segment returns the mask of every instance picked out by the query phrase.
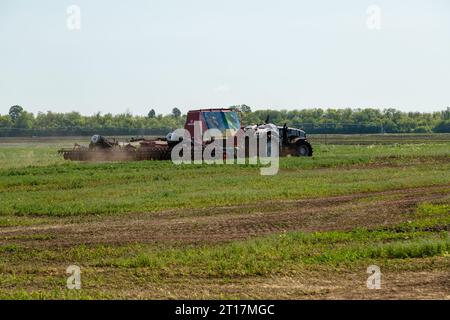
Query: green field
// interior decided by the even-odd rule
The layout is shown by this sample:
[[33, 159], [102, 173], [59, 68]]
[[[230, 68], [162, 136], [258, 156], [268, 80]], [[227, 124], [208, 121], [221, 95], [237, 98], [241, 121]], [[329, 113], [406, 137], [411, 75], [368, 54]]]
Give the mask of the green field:
[[[157, 161], [98, 163], [80, 163], [64, 161], [56, 152], [58, 148], [70, 146], [77, 139], [2, 139], [0, 146], [0, 298], [285, 298], [289, 299], [334, 298], [450, 298], [450, 236], [450, 140], [448, 135], [420, 135], [344, 136], [312, 136], [315, 155], [311, 158], [281, 158], [279, 174], [272, 176], [261, 176], [257, 165], [175, 165], [168, 161]], [[74, 264], [80, 266], [82, 273], [82, 290], [66, 289], [66, 267]], [[368, 265], [379, 265], [383, 276], [381, 290], [369, 290], [366, 286]]]

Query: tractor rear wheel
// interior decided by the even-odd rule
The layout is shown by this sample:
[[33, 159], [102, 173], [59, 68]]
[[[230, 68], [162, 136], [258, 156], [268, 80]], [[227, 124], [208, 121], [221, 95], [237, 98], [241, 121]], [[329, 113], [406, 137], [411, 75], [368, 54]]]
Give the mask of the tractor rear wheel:
[[304, 140], [298, 140], [297, 142], [296, 140], [294, 151], [295, 149], [294, 155], [297, 156], [312, 156], [313, 151], [310, 143]]

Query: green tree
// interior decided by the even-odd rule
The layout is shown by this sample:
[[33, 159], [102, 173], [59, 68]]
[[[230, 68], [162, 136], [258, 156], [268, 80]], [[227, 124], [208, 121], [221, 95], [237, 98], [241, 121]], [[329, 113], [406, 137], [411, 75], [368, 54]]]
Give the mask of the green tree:
[[244, 113], [250, 113], [251, 111], [251, 107], [244, 104], [240, 105], [234, 105], [229, 107], [230, 109], [238, 111]]
[[251, 107], [247, 105], [243, 104], [240, 107], [241, 112], [245, 113], [249, 113], [252, 112], [251, 109]]
[[442, 119], [445, 120], [450, 120], [450, 107], [446, 107], [448, 108], [444, 111], [442, 111]]
[[441, 120], [433, 129], [433, 131], [439, 133], [450, 133], [450, 120]]
[[148, 118], [155, 118], [156, 114], [155, 110], [153, 109], [151, 109], [148, 114]]
[[172, 109], [172, 115], [176, 118], [180, 117], [181, 115], [181, 111], [177, 108], [176, 107]]
[[11, 117], [8, 115], [0, 115], [0, 128], [9, 128], [11, 127], [13, 123]]
[[14, 123], [14, 126], [17, 128], [25, 129], [29, 129], [33, 127], [34, 119], [35, 119], [32, 113], [26, 112], [27, 111], [23, 111], [21, 112], [20, 112]]
[[23, 111], [23, 109], [22, 107], [18, 105], [13, 105], [9, 110], [9, 114], [13, 122], [17, 122], [16, 121], [20, 115]]

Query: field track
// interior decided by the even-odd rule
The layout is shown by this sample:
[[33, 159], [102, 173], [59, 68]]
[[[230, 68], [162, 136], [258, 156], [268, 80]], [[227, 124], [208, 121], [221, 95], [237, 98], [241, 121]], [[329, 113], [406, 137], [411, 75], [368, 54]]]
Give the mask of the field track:
[[[413, 188], [397, 190], [293, 201], [264, 202], [259, 204], [191, 210], [179, 210], [157, 213], [148, 213], [128, 214], [117, 217], [87, 218], [78, 223], [61, 224], [65, 220], [61, 218], [57, 222], [43, 225], [5, 228], [0, 229], [0, 244], [4, 244], [13, 239], [25, 245], [41, 247], [70, 246], [82, 244], [168, 243], [175, 244], [179, 242], [184, 244], [213, 243], [245, 239], [274, 233], [290, 231], [313, 231], [350, 230], [356, 226], [361, 227], [387, 226], [405, 221], [410, 211], [422, 202], [437, 202], [446, 198], [450, 192], [450, 184], [425, 188]], [[49, 240], [32, 241], [34, 235], [45, 233]]]

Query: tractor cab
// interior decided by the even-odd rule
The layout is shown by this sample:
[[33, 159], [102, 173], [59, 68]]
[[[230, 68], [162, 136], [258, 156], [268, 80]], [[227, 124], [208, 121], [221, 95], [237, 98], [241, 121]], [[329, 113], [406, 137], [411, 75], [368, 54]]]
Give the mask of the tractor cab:
[[295, 128], [284, 126], [277, 126], [280, 136], [287, 141], [289, 141], [298, 138], [302, 139], [306, 139], [306, 134], [303, 130]]
[[202, 125], [202, 134], [209, 129], [217, 129], [221, 131], [224, 136], [231, 136], [235, 135], [237, 131], [241, 128], [241, 124], [239, 116], [237, 111], [230, 109], [202, 109], [198, 110], [192, 110], [188, 112], [186, 121], [185, 125], [185, 129], [189, 132], [191, 136], [194, 136], [194, 126], [195, 122], [200, 121]]

